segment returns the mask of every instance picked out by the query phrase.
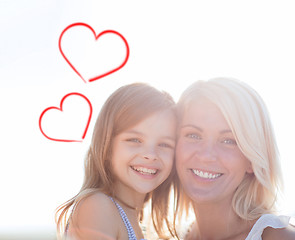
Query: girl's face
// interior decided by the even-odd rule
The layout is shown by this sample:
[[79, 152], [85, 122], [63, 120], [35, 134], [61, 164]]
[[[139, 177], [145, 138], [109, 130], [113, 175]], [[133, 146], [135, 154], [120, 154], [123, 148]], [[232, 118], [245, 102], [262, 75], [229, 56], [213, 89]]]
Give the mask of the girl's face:
[[170, 174], [174, 158], [174, 151], [176, 139], [176, 122], [175, 117], [171, 110], [161, 112], [157, 112], [142, 121], [136, 125], [120, 133], [114, 138], [113, 147], [112, 162], [113, 172], [116, 178], [116, 183], [119, 188], [146, 194], [152, 191], [160, 185]]
[[252, 172], [251, 164], [242, 153], [238, 147], [234, 136], [225, 119], [219, 109], [212, 103], [205, 99], [200, 99], [192, 104], [185, 112], [179, 127], [179, 137], [176, 149], [176, 164], [177, 172], [183, 187], [190, 198], [197, 203], [204, 203], [212, 201], [219, 201], [224, 199], [231, 200], [236, 189], [243, 179], [247, 172]]

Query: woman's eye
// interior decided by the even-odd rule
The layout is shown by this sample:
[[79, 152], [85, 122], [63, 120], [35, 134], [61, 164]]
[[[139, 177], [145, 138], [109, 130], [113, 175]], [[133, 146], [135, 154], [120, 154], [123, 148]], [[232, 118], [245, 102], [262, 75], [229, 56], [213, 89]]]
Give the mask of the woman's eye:
[[201, 136], [197, 134], [193, 133], [188, 133], [190, 134], [186, 134], [185, 137], [193, 139], [201, 139]]
[[232, 139], [226, 139], [222, 141], [223, 143], [233, 145], [237, 145], [237, 144], [236, 140]]

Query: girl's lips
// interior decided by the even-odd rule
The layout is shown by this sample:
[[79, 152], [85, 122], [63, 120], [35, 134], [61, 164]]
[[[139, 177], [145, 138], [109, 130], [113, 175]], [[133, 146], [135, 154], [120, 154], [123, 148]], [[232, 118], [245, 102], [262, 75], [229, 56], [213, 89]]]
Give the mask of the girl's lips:
[[154, 168], [145, 167], [141, 166], [130, 166], [132, 170], [137, 171], [135, 172], [142, 174], [140, 175], [152, 176], [156, 175], [158, 173], [158, 169]]

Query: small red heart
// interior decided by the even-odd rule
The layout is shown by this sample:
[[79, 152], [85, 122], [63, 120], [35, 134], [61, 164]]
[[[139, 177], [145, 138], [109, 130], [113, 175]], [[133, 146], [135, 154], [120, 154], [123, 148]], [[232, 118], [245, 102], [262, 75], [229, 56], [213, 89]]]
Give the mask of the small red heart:
[[[88, 98], [83, 95], [79, 93], [69, 93], [63, 97], [60, 103], [60, 108], [56, 107], [49, 107], [44, 110], [41, 114], [39, 120], [39, 127], [43, 135], [50, 140], [54, 141], [67, 142], [82, 142], [86, 135], [90, 122], [92, 114], [92, 107], [91, 103], [88, 99]], [[44, 132], [42, 128], [42, 119], [45, 113], [49, 111], [50, 110], [57, 110], [63, 112], [63, 103], [66, 98], [73, 95], [76, 95], [81, 97], [85, 99], [89, 105], [90, 111], [86, 126], [84, 130], [83, 134], [80, 140], [70, 139], [59, 139], [50, 137], [46, 134]]]
[[120, 33], [113, 30], [106, 30], [97, 35], [96, 34], [92, 27], [87, 24], [83, 23], [74, 23], [65, 28], [62, 32], [59, 39], [59, 49], [62, 55], [66, 61], [70, 66], [86, 84], [87, 80], [85, 80], [81, 73], [77, 70], [65, 55], [65, 54], [62, 49], [61, 44], [62, 38], [65, 32], [71, 28], [79, 26], [82, 26], [87, 28], [90, 29], [94, 36], [96, 41], [102, 36], [105, 34], [114, 34], [120, 37], [123, 41], [126, 47], [126, 54], [125, 58], [121, 64], [113, 69], [102, 74], [96, 76], [89, 79], [88, 78], [88, 82], [91, 82], [97, 80], [113, 73], [117, 71], [123, 67], [127, 62], [129, 57], [129, 47], [128, 43], [124, 37]]

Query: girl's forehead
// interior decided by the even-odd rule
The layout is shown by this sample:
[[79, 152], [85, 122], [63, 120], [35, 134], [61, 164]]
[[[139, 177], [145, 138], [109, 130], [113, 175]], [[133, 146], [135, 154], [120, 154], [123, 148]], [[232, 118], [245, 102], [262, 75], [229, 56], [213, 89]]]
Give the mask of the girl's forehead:
[[128, 116], [128, 121], [122, 121], [114, 122], [115, 126], [120, 126], [121, 131], [119, 132], [125, 131], [152, 119], [155, 121], [166, 121], [164, 122], [171, 121], [175, 121], [176, 117], [176, 115], [174, 109], [170, 108], [166, 109], [160, 109], [155, 111], [140, 113], [131, 113], [133, 114]]

